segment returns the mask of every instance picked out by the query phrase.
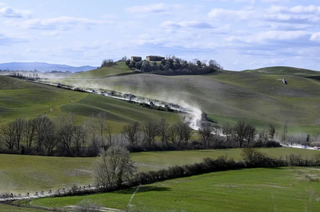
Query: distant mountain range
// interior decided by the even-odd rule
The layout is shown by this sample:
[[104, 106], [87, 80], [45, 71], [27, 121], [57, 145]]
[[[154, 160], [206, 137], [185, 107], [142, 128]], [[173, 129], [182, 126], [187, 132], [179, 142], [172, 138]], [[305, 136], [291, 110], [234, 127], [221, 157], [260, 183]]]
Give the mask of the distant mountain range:
[[89, 66], [84, 66], [76, 67], [67, 65], [57, 64], [51, 64], [43, 62], [14, 62], [10, 63], [1, 63], [0, 66], [0, 70], [9, 70], [13, 71], [18, 70], [32, 71], [36, 70], [40, 72], [59, 71], [64, 71], [77, 72], [86, 71], [94, 69], [98, 68], [97, 67]]

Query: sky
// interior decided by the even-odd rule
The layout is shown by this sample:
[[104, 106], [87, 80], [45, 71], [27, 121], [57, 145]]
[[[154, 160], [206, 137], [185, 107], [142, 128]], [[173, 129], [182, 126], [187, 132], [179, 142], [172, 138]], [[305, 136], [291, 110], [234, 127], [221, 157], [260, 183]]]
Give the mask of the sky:
[[13, 62], [42, 62], [80, 66], [85, 65], [100, 66], [104, 59], [118, 60], [123, 57], [155, 55], [165, 56], [172, 55], [189, 61], [196, 59], [203, 61], [216, 60], [224, 69], [237, 71], [272, 66], [289, 66], [320, 70], [320, 0], [187, 0], [164, 0], [160, 1], [146, 0], [123, 0], [119, 1], [91, 0], [0, 0], [0, 63]]

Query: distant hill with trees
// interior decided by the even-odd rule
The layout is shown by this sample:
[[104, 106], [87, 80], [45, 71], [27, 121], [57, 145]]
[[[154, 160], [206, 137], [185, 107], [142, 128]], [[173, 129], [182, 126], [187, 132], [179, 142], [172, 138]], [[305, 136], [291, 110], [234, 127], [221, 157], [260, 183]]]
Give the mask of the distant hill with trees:
[[144, 60], [138, 62], [134, 60], [126, 60], [126, 64], [130, 69], [134, 70], [138, 70], [142, 72], [158, 74], [163, 75], [194, 75], [207, 74], [215, 72], [219, 70], [223, 70], [222, 66], [214, 60], [205, 61], [201, 61], [197, 59], [189, 62], [180, 58], [173, 56], [169, 56], [159, 62], [155, 61]]

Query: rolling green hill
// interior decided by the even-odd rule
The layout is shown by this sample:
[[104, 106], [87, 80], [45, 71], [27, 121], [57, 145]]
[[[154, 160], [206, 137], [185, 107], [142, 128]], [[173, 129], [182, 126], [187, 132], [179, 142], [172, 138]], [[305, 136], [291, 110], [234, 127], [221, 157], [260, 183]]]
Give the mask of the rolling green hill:
[[128, 68], [124, 62], [120, 62], [115, 65], [110, 67], [104, 67], [88, 71], [75, 74], [70, 76], [69, 78], [98, 78], [116, 75], [120, 74], [131, 73], [133, 72]]
[[[113, 125], [113, 129], [115, 133], [120, 132], [124, 124], [126, 124], [134, 121], [143, 122], [151, 120], [160, 120], [161, 118], [165, 118], [170, 122], [176, 122], [180, 119], [178, 114], [160, 111], [152, 110], [134, 105], [123, 101], [105, 97], [95, 94], [91, 94], [61, 89], [53, 86], [43, 85], [12, 78], [5, 76], [0, 76], [0, 113], [1, 117], [0, 121], [0, 125], [18, 117], [33, 118], [40, 115], [44, 115], [54, 119], [63, 114], [72, 113], [76, 114], [76, 122], [81, 122], [84, 118], [88, 118], [100, 112], [107, 112], [109, 122]], [[50, 112], [50, 108], [52, 108], [52, 112]]]
[[[136, 95], [147, 97], [180, 104], [183, 106], [188, 105], [196, 107], [209, 114], [210, 118], [216, 121], [220, 124], [229, 123], [235, 123], [240, 120], [244, 120], [261, 128], [265, 127], [269, 124], [274, 124], [279, 127], [287, 123], [291, 130], [295, 132], [303, 131], [307, 133], [320, 134], [320, 113], [318, 112], [320, 108], [320, 84], [319, 80], [320, 72], [288, 67], [271, 67], [255, 70], [238, 72], [230, 71], [224, 71], [217, 73], [206, 75], [199, 75], [163, 76], [143, 73], [143, 74], [124, 76], [115, 76], [111, 78], [74, 80], [69, 79], [66, 83], [71, 85], [92, 87], [97, 89], [101, 88], [132, 93]], [[282, 77], [287, 80], [288, 84], [284, 85], [281, 81]]]
[[[320, 186], [318, 182], [320, 174], [319, 169], [314, 169], [299, 167], [286, 167], [288, 168], [266, 169], [259, 168], [227, 171], [210, 173], [196, 176], [174, 179], [142, 186], [135, 195], [130, 205], [137, 207], [138, 211], [178, 211], [199, 212], [224, 211], [233, 212], [244, 211], [249, 212], [264, 211], [268, 212], [281, 211], [291, 212], [310, 211], [320, 211], [319, 198]], [[132, 188], [113, 192], [83, 196], [77, 196], [53, 198], [44, 198], [32, 200], [30, 204], [35, 205], [57, 208], [78, 204], [81, 200], [85, 199], [100, 203], [102, 206], [112, 208], [125, 210], [132, 195], [136, 189]]]
[[273, 67], [268, 67], [257, 69], [250, 70], [246, 70], [243, 72], [256, 73], [268, 74], [277, 75], [291, 75], [306, 76], [310, 76], [319, 75], [320, 73], [317, 71], [306, 69], [292, 67], [280, 66], [277, 66]]
[[[0, 154], [0, 194], [8, 192], [19, 193], [34, 192], [42, 190], [48, 191], [50, 189], [55, 189], [65, 187], [70, 188], [75, 184], [79, 185], [92, 184], [92, 165], [95, 159], [94, 157], [60, 157], [38, 156]], [[242, 149], [219, 149], [217, 150], [205, 150], [183, 151], [168, 151], [131, 153], [130, 156], [135, 163], [139, 171], [146, 171], [163, 169], [175, 165], [182, 165], [202, 162], [203, 158], [217, 158], [220, 156], [227, 156], [236, 160], [241, 160], [241, 153]], [[290, 154], [300, 155], [305, 158], [311, 158], [317, 155], [317, 151], [289, 148], [262, 148], [261, 151], [272, 157], [284, 157]]]

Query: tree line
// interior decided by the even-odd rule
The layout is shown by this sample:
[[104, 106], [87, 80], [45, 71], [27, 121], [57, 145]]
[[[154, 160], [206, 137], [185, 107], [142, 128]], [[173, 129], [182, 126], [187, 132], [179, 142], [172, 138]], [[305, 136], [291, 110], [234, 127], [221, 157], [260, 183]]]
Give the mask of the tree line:
[[254, 126], [243, 122], [239, 122], [233, 126], [226, 124], [221, 127], [216, 124], [207, 123], [198, 131], [194, 131], [189, 127], [189, 123], [178, 122], [170, 125], [164, 118], [158, 121], [147, 121], [143, 123], [134, 122], [125, 124], [119, 134], [113, 133], [113, 128], [108, 122], [107, 113], [102, 112], [97, 114], [77, 125], [75, 123], [75, 115], [71, 114], [64, 116], [60, 116], [54, 121], [44, 115], [28, 120], [22, 117], [17, 118], [13, 121], [2, 125], [0, 129], [0, 152], [7, 153], [72, 156], [97, 156], [101, 148], [107, 149], [109, 146], [116, 145], [124, 146], [131, 152], [137, 151], [176, 150], [197, 149], [246, 147], [250, 146], [259, 147], [277, 147], [281, 145], [274, 141], [275, 131], [275, 127], [271, 124], [268, 130], [263, 130], [258, 132]]
[[212, 73], [219, 70], [223, 70], [222, 66], [214, 60], [205, 61], [201, 61], [195, 58], [193, 61], [187, 61], [177, 57], [173, 56], [168, 56], [159, 62], [153, 61], [152, 62], [145, 60], [137, 62], [136, 61], [126, 60], [126, 64], [130, 69], [134, 70], [138, 70], [142, 72], [146, 72], [158, 74], [169, 75], [174, 75], [185, 74], [189, 75], [198, 74], [207, 74]]
[[300, 155], [291, 154], [284, 157], [276, 158], [270, 157], [255, 148], [243, 148], [241, 153], [242, 159], [236, 161], [225, 156], [221, 156], [215, 159], [211, 158], [204, 158], [202, 162], [198, 163], [182, 165], [183, 166], [172, 166], [168, 168], [155, 171], [141, 172], [137, 172], [137, 170], [130, 158], [129, 151], [127, 151], [125, 147], [117, 146], [111, 146], [106, 150], [102, 150], [94, 163], [93, 175], [95, 190], [83, 190], [71, 191], [68, 193], [60, 194], [59, 192], [58, 196], [65, 195], [65, 196], [74, 195], [94, 193], [105, 191], [111, 191], [143, 185], [176, 178], [186, 177], [213, 172], [231, 170], [235, 170], [247, 168], [271, 168], [291, 166], [320, 166], [320, 155], [316, 155], [311, 158], [304, 158]]

